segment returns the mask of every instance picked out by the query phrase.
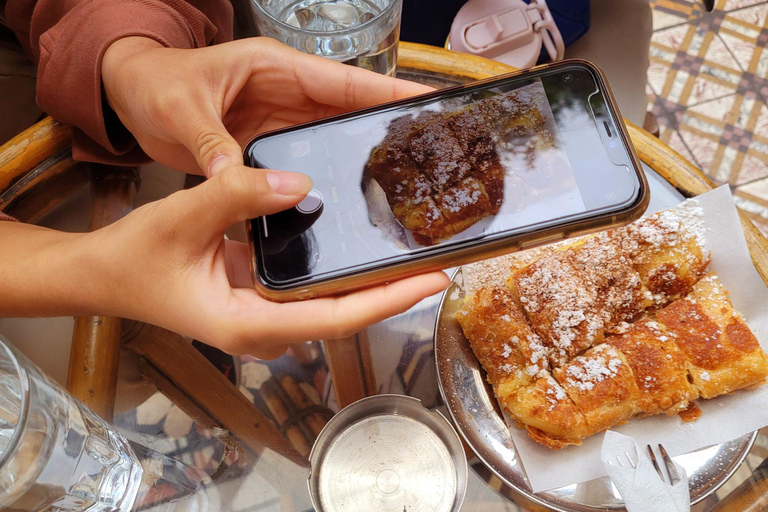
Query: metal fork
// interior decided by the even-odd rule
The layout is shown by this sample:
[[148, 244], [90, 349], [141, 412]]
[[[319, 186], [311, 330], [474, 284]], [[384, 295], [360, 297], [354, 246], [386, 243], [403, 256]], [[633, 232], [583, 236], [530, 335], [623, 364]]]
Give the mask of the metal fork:
[[655, 454], [650, 444], [647, 448], [652, 464], [662, 480], [670, 485], [674, 485], [681, 480], [679, 475], [670, 457], [667, 452], [661, 444], [658, 445], [659, 452], [664, 463], [665, 471], [663, 471], [658, 462]]

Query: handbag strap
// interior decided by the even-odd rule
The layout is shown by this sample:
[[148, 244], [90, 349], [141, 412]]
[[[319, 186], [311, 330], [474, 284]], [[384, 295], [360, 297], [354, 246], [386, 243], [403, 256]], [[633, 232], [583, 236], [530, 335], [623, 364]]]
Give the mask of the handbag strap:
[[561, 60], [564, 58], [565, 45], [561, 33], [557, 27], [545, 0], [531, 0], [529, 7], [526, 12], [532, 23], [533, 29], [541, 34], [542, 38], [542, 42], [553, 62]]

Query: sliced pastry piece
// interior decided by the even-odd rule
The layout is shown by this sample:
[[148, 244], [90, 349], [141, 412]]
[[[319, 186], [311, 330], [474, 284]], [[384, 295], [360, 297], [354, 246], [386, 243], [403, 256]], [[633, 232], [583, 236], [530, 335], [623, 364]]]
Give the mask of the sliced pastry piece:
[[637, 403], [638, 414], [647, 415], [662, 413], [673, 415], [684, 411], [692, 401], [698, 398], [698, 390], [688, 379], [687, 365], [685, 356], [672, 339], [673, 335], [661, 323], [646, 319], [640, 319], [633, 324], [623, 334], [606, 337], [606, 343], [619, 351], [631, 369], [640, 393]]
[[604, 324], [595, 287], [585, 280], [583, 272], [558, 250], [546, 254], [529, 265], [519, 269], [514, 269], [508, 281], [508, 286], [526, 314], [534, 330], [549, 349], [550, 361], [554, 367], [561, 366], [572, 358], [591, 346], [602, 341]]
[[624, 322], [630, 322], [640, 314], [648, 304], [643, 297], [640, 274], [631, 266], [619, 243], [611, 236], [605, 233], [601, 233], [586, 239], [584, 243], [568, 250], [567, 253], [574, 265], [583, 274], [583, 279], [595, 287], [599, 310], [605, 325], [605, 331], [610, 332]]
[[754, 387], [764, 383], [768, 372], [768, 358], [755, 337], [743, 320], [742, 316], [734, 310], [723, 286], [714, 274], [709, 274], [700, 280], [687, 297], [676, 301], [657, 313], [657, 318], [674, 336], [674, 341], [685, 355], [689, 372], [701, 397], [708, 398], [731, 393], [739, 389]]
[[570, 445], [582, 445], [582, 439], [588, 435], [590, 430], [584, 416], [565, 391], [547, 370], [542, 370], [530, 385], [519, 388], [516, 393], [498, 397], [502, 405], [512, 417], [525, 427], [530, 437], [539, 443], [554, 449], [560, 449]]
[[639, 410], [640, 391], [637, 385], [631, 368], [621, 353], [608, 344], [601, 344], [588, 350], [582, 355], [575, 358], [565, 365], [553, 370], [552, 374], [584, 416], [588, 429], [587, 436], [625, 422]]
[[[388, 126], [386, 135], [380, 144], [373, 149], [363, 171], [377, 181], [387, 195], [390, 204], [414, 197], [413, 189], [409, 190], [409, 185], [420, 176], [413, 160], [407, 140], [407, 136], [413, 129], [415, 121], [409, 114], [392, 120]], [[431, 194], [430, 184], [422, 191], [425, 196]]]
[[497, 213], [503, 202], [504, 196], [504, 169], [501, 164], [499, 156], [495, 137], [484, 116], [481, 107], [477, 105], [473, 105], [447, 117], [447, 123], [471, 167], [473, 173], [482, 183], [489, 198], [493, 213]]
[[516, 392], [519, 387], [530, 384], [537, 372], [548, 367], [546, 350], [528, 324], [522, 312], [512, 298], [506, 287], [481, 289], [473, 295], [466, 298], [463, 306], [456, 314], [456, 318], [483, 368], [498, 397], [509, 396]]
[[670, 302], [686, 295], [704, 274], [709, 263], [709, 256], [705, 252], [702, 230], [694, 221], [687, 222], [693, 215], [683, 216], [676, 210], [665, 210], [613, 231], [612, 234], [621, 246], [634, 269], [639, 273], [647, 299], [655, 306], [662, 307]]
[[472, 106], [449, 112], [423, 111], [415, 117], [410, 115], [402, 116], [391, 121], [383, 141], [373, 149], [364, 169], [363, 184], [368, 179], [375, 180], [384, 192], [395, 217], [405, 228], [411, 231], [416, 242], [425, 246], [433, 245], [466, 229], [485, 217], [498, 213], [503, 202], [504, 188], [504, 171], [499, 158], [495, 139], [480, 107]]
[[413, 159], [420, 172], [433, 184], [433, 188], [436, 193], [442, 192], [465, 178], [470, 171], [471, 166], [444, 117], [440, 116], [433, 121], [414, 131], [407, 137]]
[[411, 154], [407, 138], [414, 128], [416, 120], [409, 115], [397, 118], [390, 122], [387, 134], [382, 143], [373, 150], [365, 168], [364, 172], [378, 183], [385, 193], [390, 207], [397, 220], [406, 228], [412, 231], [414, 238], [423, 245], [431, 245], [440, 239], [450, 236], [455, 233], [432, 198], [433, 192], [432, 184], [416, 167]]
[[431, 196], [421, 198], [407, 199], [392, 205], [393, 214], [403, 226], [411, 231], [415, 241], [422, 245], [428, 246], [436, 243], [440, 240], [451, 236], [456, 233], [451, 223], [443, 214], [441, 209]]

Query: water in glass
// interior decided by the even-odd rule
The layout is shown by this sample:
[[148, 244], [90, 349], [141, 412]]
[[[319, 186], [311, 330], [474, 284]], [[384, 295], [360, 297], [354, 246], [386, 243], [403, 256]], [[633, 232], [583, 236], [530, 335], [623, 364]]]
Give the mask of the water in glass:
[[256, 4], [254, 10], [261, 34], [273, 37], [301, 51], [330, 58], [344, 63], [390, 75], [394, 74], [400, 20], [401, 0], [253, 0]]

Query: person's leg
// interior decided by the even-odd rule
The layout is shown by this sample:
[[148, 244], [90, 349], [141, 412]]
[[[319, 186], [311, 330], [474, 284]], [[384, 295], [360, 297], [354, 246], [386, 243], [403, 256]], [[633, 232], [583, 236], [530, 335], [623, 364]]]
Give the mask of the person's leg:
[[647, 107], [646, 86], [649, 57], [650, 40], [652, 33], [652, 14], [648, 0], [592, 0], [590, 4], [591, 12], [590, 28], [586, 34], [567, 48], [565, 54], [566, 58], [581, 58], [589, 60], [598, 65], [605, 73], [623, 116], [638, 125], [642, 126]]

